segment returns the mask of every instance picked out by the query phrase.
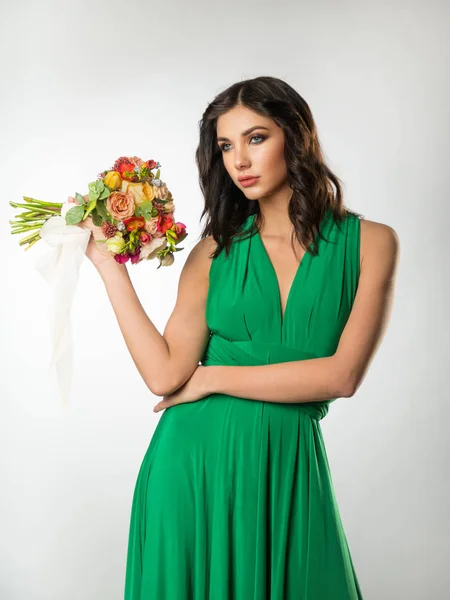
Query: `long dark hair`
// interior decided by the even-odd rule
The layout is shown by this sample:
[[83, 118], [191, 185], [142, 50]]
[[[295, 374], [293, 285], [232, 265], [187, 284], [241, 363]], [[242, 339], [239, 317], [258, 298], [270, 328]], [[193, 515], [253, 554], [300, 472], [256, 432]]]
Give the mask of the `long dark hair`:
[[[244, 194], [234, 183], [225, 168], [217, 141], [217, 123], [218, 117], [237, 105], [242, 105], [262, 115], [271, 117], [284, 132], [285, 140], [284, 154], [287, 168], [289, 185], [293, 190], [288, 209], [290, 219], [294, 226], [294, 234], [302, 246], [306, 247], [314, 237], [314, 226], [322, 238], [320, 224], [327, 209], [331, 210], [336, 223], [340, 223], [348, 213], [362, 216], [344, 207], [341, 180], [328, 168], [325, 163], [312, 113], [307, 103], [289, 84], [275, 77], [263, 76], [235, 83], [217, 95], [205, 110], [199, 123], [200, 139], [195, 156], [199, 174], [200, 187], [204, 196], [204, 208], [200, 217], [208, 216], [201, 235], [202, 239], [210, 235], [214, 238], [218, 245], [212, 257], [216, 257], [225, 248], [227, 255], [234, 238], [246, 233], [239, 230], [244, 221], [251, 215], [260, 212], [258, 201], [249, 201]], [[313, 253], [317, 255], [317, 246], [313, 243]]]

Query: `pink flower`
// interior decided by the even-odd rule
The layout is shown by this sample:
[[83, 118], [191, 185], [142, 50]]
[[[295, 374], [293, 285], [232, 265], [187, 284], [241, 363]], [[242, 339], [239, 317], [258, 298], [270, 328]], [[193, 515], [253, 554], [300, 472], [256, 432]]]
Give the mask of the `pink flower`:
[[132, 264], [136, 264], [140, 259], [140, 248], [138, 248], [134, 254], [130, 254], [131, 262]]
[[129, 259], [130, 258], [128, 254], [117, 254], [113, 256], [117, 263], [123, 264], [126, 263]]
[[186, 226], [184, 223], [180, 222], [176, 222], [175, 225], [175, 231], [177, 235], [184, 235], [184, 234], [186, 230]]
[[152, 238], [151, 238], [150, 234], [145, 231], [140, 231], [139, 234], [140, 238], [140, 242], [143, 244], [146, 244], [150, 242]]
[[159, 229], [160, 215], [153, 217], [146, 221], [144, 228], [151, 236], [155, 236], [159, 233]]

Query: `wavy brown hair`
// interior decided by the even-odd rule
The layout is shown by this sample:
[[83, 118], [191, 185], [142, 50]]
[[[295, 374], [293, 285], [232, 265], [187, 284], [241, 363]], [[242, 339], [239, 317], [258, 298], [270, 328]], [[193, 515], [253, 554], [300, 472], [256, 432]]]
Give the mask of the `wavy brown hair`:
[[289, 84], [275, 77], [261, 76], [235, 83], [217, 95], [205, 110], [199, 123], [200, 139], [195, 156], [199, 174], [199, 180], [205, 203], [200, 219], [207, 215], [207, 219], [201, 235], [202, 239], [211, 235], [218, 245], [211, 258], [217, 257], [224, 247], [228, 255], [233, 237], [239, 237], [246, 234], [239, 231], [241, 226], [250, 215], [260, 212], [258, 201], [249, 201], [244, 194], [234, 183], [224, 166], [221, 152], [217, 142], [217, 121], [219, 116], [238, 105], [244, 106], [259, 114], [269, 117], [283, 130], [285, 139], [284, 153], [287, 169], [289, 186], [294, 190], [288, 208], [290, 219], [294, 226], [293, 235], [304, 248], [313, 240], [313, 254], [317, 254], [317, 246], [314, 242], [315, 228], [321, 238], [320, 224], [327, 209], [330, 208], [337, 225], [349, 214], [363, 216], [344, 207], [341, 180], [326, 166], [312, 113], [306, 101]]

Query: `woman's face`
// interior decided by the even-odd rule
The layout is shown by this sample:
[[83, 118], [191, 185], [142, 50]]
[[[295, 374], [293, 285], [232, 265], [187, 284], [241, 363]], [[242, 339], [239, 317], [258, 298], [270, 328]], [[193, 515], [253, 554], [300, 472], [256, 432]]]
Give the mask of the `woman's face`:
[[[284, 156], [284, 134], [281, 128], [269, 117], [262, 116], [255, 112], [243, 106], [235, 106], [226, 113], [220, 116], [217, 121], [217, 142], [221, 150], [224, 165], [228, 173], [235, 184], [245, 195], [249, 199], [259, 199], [270, 196], [284, 188], [288, 189], [286, 164]], [[258, 178], [255, 184], [245, 187], [239, 178], [248, 175], [254, 176]]]

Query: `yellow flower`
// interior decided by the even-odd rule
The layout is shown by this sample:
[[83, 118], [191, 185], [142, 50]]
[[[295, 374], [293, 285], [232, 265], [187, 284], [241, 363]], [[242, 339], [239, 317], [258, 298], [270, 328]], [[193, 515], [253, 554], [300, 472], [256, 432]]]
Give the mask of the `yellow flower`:
[[143, 191], [147, 200], [153, 201], [153, 200], [155, 196], [155, 188], [152, 184], [151, 186], [147, 181], [143, 184]]
[[107, 239], [105, 243], [108, 250], [113, 253], [115, 254], [120, 253], [123, 248], [125, 244], [125, 242], [123, 238], [122, 233], [118, 232], [112, 237]]
[[123, 179], [121, 190], [123, 192], [128, 192], [132, 195], [135, 205], [137, 206], [141, 204], [147, 200], [146, 194], [144, 191], [142, 182], [130, 182]]
[[112, 190], [116, 190], [120, 188], [122, 184], [122, 179], [120, 175], [121, 174], [116, 171], [109, 171], [104, 178], [104, 182], [106, 186]]

